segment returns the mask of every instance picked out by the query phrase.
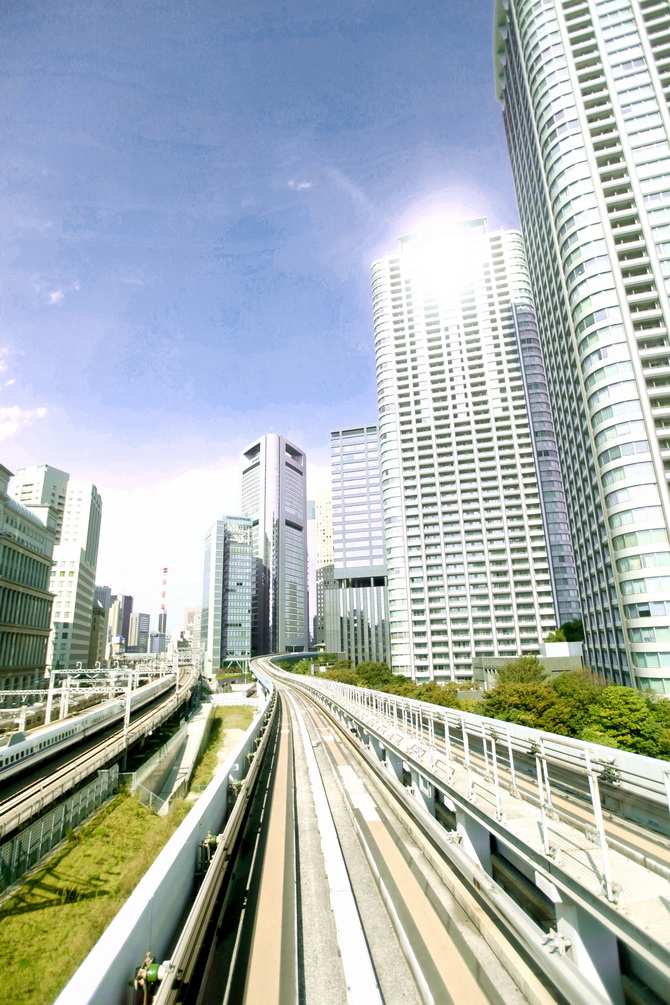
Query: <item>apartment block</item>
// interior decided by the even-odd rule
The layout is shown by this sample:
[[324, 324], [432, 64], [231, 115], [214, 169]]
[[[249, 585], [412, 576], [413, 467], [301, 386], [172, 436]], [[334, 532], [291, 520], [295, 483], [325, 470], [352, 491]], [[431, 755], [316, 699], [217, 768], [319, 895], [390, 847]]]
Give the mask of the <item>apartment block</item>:
[[470, 677], [473, 657], [537, 652], [544, 635], [556, 626], [556, 607], [536, 455], [520, 354], [521, 318], [532, 317], [533, 308], [521, 235], [513, 231], [488, 231], [485, 219], [435, 226], [400, 239], [398, 248], [371, 266], [379, 412], [379, 434], [392, 668], [420, 679], [450, 680]]

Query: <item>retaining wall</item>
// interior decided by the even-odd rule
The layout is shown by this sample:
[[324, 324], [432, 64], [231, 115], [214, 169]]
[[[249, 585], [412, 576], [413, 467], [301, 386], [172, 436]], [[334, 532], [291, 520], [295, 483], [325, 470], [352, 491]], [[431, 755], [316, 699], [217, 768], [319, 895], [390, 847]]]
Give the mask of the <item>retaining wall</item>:
[[261, 731], [266, 708], [271, 696], [272, 685], [268, 682], [260, 710], [238, 746], [219, 771], [138, 885], [86, 959], [56, 1000], [56, 1005], [132, 1005], [133, 989], [128, 985], [149, 949], [159, 962], [169, 954], [175, 929], [191, 897], [198, 847], [209, 832], [220, 833], [225, 825], [229, 779], [242, 779], [247, 771], [247, 754], [255, 748], [255, 738]]

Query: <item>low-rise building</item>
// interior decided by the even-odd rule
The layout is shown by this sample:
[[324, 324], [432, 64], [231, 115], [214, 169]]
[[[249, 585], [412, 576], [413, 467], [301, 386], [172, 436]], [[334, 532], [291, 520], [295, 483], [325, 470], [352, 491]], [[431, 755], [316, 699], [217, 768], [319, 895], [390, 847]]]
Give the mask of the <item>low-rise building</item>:
[[[541, 643], [538, 659], [550, 679], [564, 672], [584, 669], [582, 658], [582, 642], [559, 642], [557, 643]], [[501, 667], [519, 657], [494, 657], [478, 656], [473, 659], [472, 668], [473, 681], [483, 686], [484, 690], [488, 690], [497, 684], [497, 672]]]

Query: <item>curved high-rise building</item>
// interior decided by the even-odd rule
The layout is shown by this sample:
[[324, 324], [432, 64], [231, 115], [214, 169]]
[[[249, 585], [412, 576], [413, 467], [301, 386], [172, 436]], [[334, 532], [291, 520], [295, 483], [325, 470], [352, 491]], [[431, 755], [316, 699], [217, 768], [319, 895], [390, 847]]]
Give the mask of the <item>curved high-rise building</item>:
[[670, 465], [670, 116], [670, 7], [667, 0], [499, 0], [496, 10], [495, 63], [538, 318], [562, 464], [577, 567], [588, 660], [614, 680], [670, 693], [670, 500], [666, 470]]

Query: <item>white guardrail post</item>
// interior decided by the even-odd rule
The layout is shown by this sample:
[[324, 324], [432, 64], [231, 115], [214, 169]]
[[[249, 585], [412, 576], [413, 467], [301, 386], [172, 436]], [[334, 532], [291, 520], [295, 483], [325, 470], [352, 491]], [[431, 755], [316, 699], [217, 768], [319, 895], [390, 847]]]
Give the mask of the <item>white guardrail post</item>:
[[[662, 850], [655, 861], [653, 853], [626, 842], [608, 845], [600, 792], [605, 786], [607, 810], [653, 833], [670, 836], [670, 767], [663, 761], [461, 711], [441, 708], [415, 700], [279, 672], [277, 676], [312, 694], [357, 734], [363, 757], [385, 776], [458, 873], [469, 878], [474, 888], [566, 998], [580, 1005], [622, 1004], [630, 980], [648, 984], [659, 1000], [670, 1001], [670, 939], [665, 928], [647, 923], [653, 912], [670, 900], [670, 875], [665, 874]], [[498, 884], [496, 868], [501, 856], [522, 872], [556, 914], [549, 931], [528, 912], [527, 904]], [[588, 819], [570, 812], [570, 796], [592, 807], [596, 833], [593, 837]], [[434, 813], [439, 803], [455, 817], [455, 826]], [[439, 795], [434, 805], [419, 796], [430, 788]], [[626, 946], [626, 975], [622, 973], [620, 946]], [[498, 861], [492, 858], [493, 837], [497, 843]], [[594, 839], [601, 852], [593, 854]], [[623, 888], [614, 880], [618, 872]], [[444, 748], [439, 740], [444, 729]]]
[[608, 901], [615, 902], [615, 897], [610, 870], [608, 849], [601, 804], [598, 776], [592, 764], [590, 752], [587, 747], [584, 752], [585, 761], [588, 774], [590, 792], [597, 832], [602, 856], [603, 876], [603, 881]]

